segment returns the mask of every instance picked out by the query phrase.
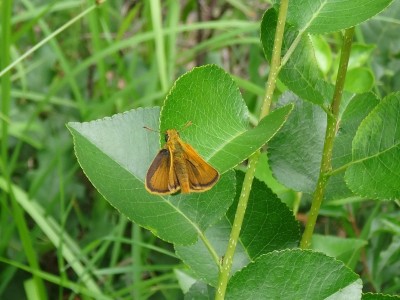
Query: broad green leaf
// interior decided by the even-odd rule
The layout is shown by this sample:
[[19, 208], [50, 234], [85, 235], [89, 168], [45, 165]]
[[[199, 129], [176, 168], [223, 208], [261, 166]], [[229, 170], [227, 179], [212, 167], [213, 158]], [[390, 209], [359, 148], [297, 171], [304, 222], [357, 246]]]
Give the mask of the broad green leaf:
[[344, 89], [351, 92], [358, 93], [364, 93], [369, 91], [373, 88], [375, 81], [374, 76], [370, 69], [368, 68], [362, 67], [358, 67], [360, 68], [355, 68], [348, 71], [346, 75], [346, 77]]
[[[313, 192], [318, 177], [325, 133], [326, 123], [326, 115], [319, 107], [303, 101], [292, 94], [286, 93], [281, 96], [280, 103], [285, 104], [292, 102], [296, 104], [295, 108], [289, 117], [287, 122], [274, 138], [269, 143], [268, 153], [270, 161], [269, 162], [274, 175], [278, 180], [286, 186], [295, 190], [309, 193]], [[333, 153], [332, 163], [334, 169], [338, 168], [350, 162], [351, 162], [351, 144], [360, 123], [378, 103], [377, 98], [371, 93], [367, 93], [355, 96], [347, 106], [341, 116], [340, 127], [335, 139]], [[327, 189], [326, 198], [331, 200], [351, 197], [356, 196], [349, 189], [343, 179], [345, 173], [339, 173], [329, 179]]]
[[[276, 250], [297, 247], [300, 237], [300, 231], [299, 224], [287, 206], [263, 183], [256, 179], [254, 179], [240, 235], [240, 240], [252, 260], [263, 254]], [[234, 219], [244, 176], [243, 172], [237, 172], [237, 192], [235, 201], [226, 214], [232, 225]]]
[[371, 65], [374, 70], [376, 81], [379, 82], [379, 89], [382, 94], [386, 95], [393, 91], [397, 91], [400, 90], [400, 60], [398, 54], [400, 50], [399, 27], [400, 5], [400, 1], [394, 1], [391, 6], [376, 17], [361, 25], [362, 35], [367, 43], [376, 45], [375, 50], [372, 56], [372, 61]]
[[[274, 178], [274, 177], [270, 168], [268, 156], [266, 152], [262, 152], [259, 158], [256, 169], [255, 173], [255, 177], [266, 184], [273, 192], [277, 194], [279, 193], [287, 190], [287, 188]], [[245, 168], [243, 168], [243, 171], [245, 171]]]
[[[262, 120], [257, 127], [249, 130], [247, 109], [237, 87], [229, 75], [219, 68], [211, 65], [197, 68], [178, 79], [168, 96], [161, 117], [161, 132], [173, 128], [182, 130], [181, 135], [183, 140], [190, 143], [199, 153], [222, 173], [226, 172], [214, 188], [204, 193], [195, 193], [187, 195], [159, 196], [149, 194], [144, 188], [144, 178], [149, 166], [159, 149], [159, 140], [164, 136], [142, 128], [146, 126], [155, 129], [159, 127], [159, 109], [140, 109], [101, 120], [87, 123], [70, 123], [69, 127], [74, 137], [76, 153], [81, 166], [92, 183], [111, 204], [133, 221], [150, 230], [162, 239], [178, 244], [190, 244], [195, 242], [198, 236], [223, 216], [233, 201], [235, 189], [233, 173], [227, 171], [245, 159], [269, 140], [283, 124], [292, 109], [291, 105], [278, 109]], [[189, 120], [193, 125], [183, 128]]]
[[196, 279], [190, 274], [187, 273], [187, 270], [179, 269], [175, 268], [174, 271], [174, 273], [179, 284], [180, 288], [183, 292], [183, 293], [187, 293], [188, 292], [192, 285], [196, 283]]
[[296, 192], [286, 187], [281, 183], [273, 176], [272, 171], [270, 167], [269, 160], [266, 152], [262, 152], [260, 156], [256, 168], [255, 177], [265, 183], [272, 191], [274, 193], [278, 196], [278, 198], [290, 208], [292, 208], [296, 197]]
[[301, 100], [295, 95], [290, 93], [286, 93], [281, 96], [280, 104], [294, 103], [295, 107], [284, 126], [268, 144], [268, 148], [269, 162], [274, 176], [282, 183], [293, 190], [311, 193], [314, 189], [316, 184], [319, 172], [326, 126], [326, 114], [320, 107]]
[[[300, 237], [299, 225], [292, 213], [285, 204], [280, 201], [275, 194], [261, 182], [255, 179], [252, 188], [240, 236], [240, 242], [237, 246], [232, 269], [232, 274], [246, 265], [250, 260], [254, 260], [259, 256], [274, 250], [283, 249], [290, 247], [296, 247]], [[214, 286], [216, 285], [218, 278], [218, 268], [202, 240], [198, 240], [197, 244], [186, 246], [175, 246], [176, 253], [201, 279]], [[218, 223], [206, 231], [206, 235], [220, 258], [224, 255], [228, 244], [231, 227], [225, 219]], [[237, 196], [235, 202], [232, 206], [227, 214], [228, 218], [232, 224], [244, 176], [243, 172], [237, 172]]]
[[199, 281], [196, 282], [196, 283], [192, 285], [190, 289], [185, 295], [184, 299], [187, 300], [210, 300], [214, 299], [215, 293], [215, 289], [204, 283]]
[[352, 267], [348, 265], [354, 261], [358, 261], [360, 250], [368, 244], [368, 242], [364, 240], [351, 238], [341, 238], [334, 236], [329, 236], [314, 234], [312, 238], [312, 249], [318, 251], [322, 252], [329, 256], [335, 257], [343, 262], [350, 268]]
[[[320, 71], [316, 62], [314, 51], [311, 41], [306, 35], [299, 39], [297, 46], [287, 62], [280, 70], [279, 77], [289, 88], [293, 92], [303, 99], [322, 106], [323, 105], [327, 106], [333, 93], [333, 86], [322, 80], [322, 72]], [[261, 40], [266, 57], [270, 61], [271, 57], [277, 21], [277, 13], [274, 9], [270, 9], [264, 14], [261, 25]], [[286, 53], [300, 33], [296, 29], [291, 26], [287, 25], [285, 29], [282, 51], [282, 56]]]
[[[379, 102], [379, 101], [373, 93], [366, 93], [355, 96], [346, 108], [340, 121], [340, 127], [334, 142], [332, 158], [332, 163], [333, 169], [335, 169], [350, 163], [352, 159], [352, 141], [360, 124], [374, 108]], [[344, 172], [342, 172], [330, 177], [327, 185], [325, 198], [328, 200], [332, 200], [343, 199], [355, 196], [355, 195], [347, 186], [344, 180]]]
[[[392, 224], [389, 225], [388, 218], [383, 216], [379, 216], [379, 221], [374, 220], [374, 226], [374, 231], [378, 231], [381, 239], [385, 239], [390, 235], [383, 235], [383, 231], [390, 232], [395, 231], [397, 235], [393, 235], [393, 237], [384, 244], [384, 243], [377, 242], [377, 239], [372, 239], [371, 246], [371, 253], [376, 256], [373, 266], [371, 268], [371, 276], [374, 283], [377, 287], [381, 289], [385, 286], [393, 282], [393, 278], [399, 278], [400, 272], [400, 236], [398, 233], [400, 225], [400, 220], [399, 215], [397, 212], [393, 217]], [[378, 223], [382, 222], [383, 227], [379, 228], [375, 227]], [[395, 226], [396, 230], [392, 230], [393, 225]]]
[[393, 300], [400, 299], [400, 296], [398, 295], [390, 295], [379, 293], [364, 293], [366, 294], [362, 294], [362, 300]]
[[159, 108], [134, 110], [108, 118], [91, 122], [79, 123], [69, 123], [68, 126], [74, 138], [75, 150], [79, 163], [91, 182], [112, 205], [131, 220], [148, 229], [164, 240], [181, 244], [188, 244], [196, 241], [198, 234], [220, 219], [232, 203], [235, 191], [235, 182], [232, 171], [224, 174], [214, 188], [206, 192], [186, 195], [164, 196], [153, 195], [147, 192], [144, 187], [144, 179], [148, 168], [159, 148], [158, 143], [158, 134], [144, 129], [143, 126], [158, 128]]
[[381, 0], [377, 1], [363, 0], [340, 0], [342, 1], [332, 0], [319, 1], [311, 0], [294, 0], [289, 3], [287, 22], [293, 26], [298, 30], [302, 32], [317, 33], [321, 33], [332, 32], [342, 30], [356, 25], [367, 20], [377, 14], [388, 6], [394, 0]]
[[383, 56], [377, 55], [372, 56], [381, 60], [382, 58], [386, 59], [391, 60], [393, 59], [392, 55], [399, 53], [400, 49], [400, 39], [398, 38], [399, 30], [398, 20], [400, 15], [400, 1], [394, 1], [391, 6], [376, 17], [364, 23], [360, 26], [364, 38], [367, 43], [376, 45], [376, 52], [383, 53]]
[[352, 46], [348, 64], [348, 69], [350, 70], [355, 68], [362, 67], [369, 63], [369, 62], [376, 47], [375, 45], [370, 45], [355, 43], [353, 43]]
[[358, 276], [340, 262], [321, 253], [309, 251], [295, 250], [286, 250], [284, 251], [276, 251], [263, 255], [233, 276], [228, 284], [226, 299], [311, 299], [315, 300], [322, 299], [361, 299], [362, 283]]
[[361, 124], [352, 143], [352, 163], [347, 170], [345, 175], [345, 179], [348, 185], [353, 192], [361, 196], [377, 199], [393, 199], [400, 198], [400, 93], [396, 93], [388, 96], [382, 100]]
[[[198, 278], [212, 286], [217, 286], [219, 270], [217, 264], [211, 255], [204, 242], [205, 241], [199, 239], [194, 245], [175, 245], [176, 253], [181, 260], [196, 274]], [[231, 227], [228, 221], [224, 218], [216, 224], [208, 229], [205, 234], [212, 247], [221, 260], [227, 248]], [[248, 264], [250, 260], [243, 246], [239, 243], [236, 248], [232, 268], [232, 273], [236, 272]]]
[[247, 158], [269, 140], [281, 127], [292, 109], [291, 105], [276, 110], [260, 121], [257, 127], [249, 130], [249, 113], [238, 88], [232, 78], [222, 69], [214, 65], [208, 65], [196, 68], [180, 77], [177, 81], [167, 97], [161, 113], [160, 132], [173, 128], [178, 129], [182, 128], [189, 120], [193, 124], [182, 130], [181, 135], [187, 143], [195, 145], [200, 154], [222, 173], [232, 168]]
[[332, 64], [332, 52], [328, 42], [321, 36], [320, 36], [314, 35], [316, 36], [311, 36], [311, 39], [312, 43], [315, 53], [316, 60], [320, 70], [326, 75], [330, 71]]

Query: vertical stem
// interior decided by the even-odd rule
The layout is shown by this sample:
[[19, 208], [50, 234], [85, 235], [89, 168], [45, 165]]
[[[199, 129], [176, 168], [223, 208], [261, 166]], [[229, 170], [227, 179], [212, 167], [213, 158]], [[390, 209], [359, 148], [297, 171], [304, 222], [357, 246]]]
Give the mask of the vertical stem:
[[302, 249], [310, 248], [312, 236], [321, 204], [323, 199], [326, 185], [329, 177], [328, 173], [332, 170], [331, 160], [332, 156], [333, 144], [339, 120], [339, 111], [347, 69], [351, 48], [354, 31], [354, 27], [345, 30], [344, 40], [341, 51], [341, 55], [337, 79], [331, 107], [331, 114], [328, 114], [326, 132], [322, 158], [320, 172], [315, 192], [314, 193], [310, 212], [300, 245]]
[[266, 88], [266, 92], [263, 105], [261, 109], [260, 118], [261, 119], [269, 114], [271, 104], [273, 95], [275, 88], [281, 61], [281, 50], [283, 41], [283, 37], [288, 6], [288, 0], [282, 0], [280, 4], [279, 13], [278, 17], [273, 49], [270, 68], [270, 72], [268, 78]]
[[225, 296], [225, 293], [229, 278], [230, 271], [232, 266], [234, 254], [239, 237], [248, 201], [256, 168], [260, 153], [261, 152], [257, 151], [249, 158], [249, 164], [248, 169], [245, 175], [236, 213], [226, 252], [221, 266], [221, 270], [219, 276], [217, 291], [215, 299], [218, 300], [223, 300]]
[[[238, 205], [229, 240], [226, 252], [221, 264], [217, 289], [215, 297], [216, 300], [220, 300], [224, 299], [235, 252], [247, 206], [257, 163], [258, 163], [260, 152], [259, 150], [249, 157], [249, 165], [244, 180], [241, 193], [239, 199]], [[271, 67], [266, 87], [266, 91], [263, 106], [260, 113], [260, 120], [268, 114], [270, 109], [273, 94], [275, 87], [280, 65], [281, 45], [282, 47], [283, 36], [289, 0], [281, 0], [276, 31], [275, 35], [273, 51], [271, 62]]]

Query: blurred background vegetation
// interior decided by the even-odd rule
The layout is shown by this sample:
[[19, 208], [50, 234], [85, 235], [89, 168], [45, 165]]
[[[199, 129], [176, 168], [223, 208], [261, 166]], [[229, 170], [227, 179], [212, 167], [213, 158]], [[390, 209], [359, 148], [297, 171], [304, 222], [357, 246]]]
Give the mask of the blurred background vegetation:
[[[173, 247], [130, 222], [109, 205], [90, 184], [81, 170], [74, 155], [72, 139], [64, 124], [70, 121], [88, 121], [139, 107], [161, 105], [175, 79], [195, 66], [211, 63], [217, 64], [233, 75], [251, 111], [256, 114], [261, 104], [268, 68], [259, 41], [259, 23], [264, 12], [275, 1], [205, 0], [104, 1], [97, 6], [93, 1], [77, 0], [56, 1], [26, 0], [0, 0], [1, 33], [0, 48], [1, 112], [0, 116], [1, 140], [0, 181], [0, 299], [72, 299], [109, 297], [113, 299], [180, 299], [191, 281], [189, 272], [175, 256]], [[400, 216], [397, 202], [352, 201], [344, 199], [323, 208], [318, 229], [319, 233], [359, 239], [365, 247], [351, 267], [363, 277], [365, 291], [396, 293], [400, 292]], [[385, 12], [357, 28], [347, 88], [360, 93], [372, 90], [381, 97], [400, 88], [400, 40], [398, 33], [400, 18], [400, 5], [398, 0]], [[313, 39], [320, 67], [327, 79], [334, 81], [342, 35], [336, 33]], [[302, 220], [309, 204], [305, 200], [297, 217]], [[281, 190], [289, 206], [295, 193]], [[277, 97], [286, 89], [278, 83]]]

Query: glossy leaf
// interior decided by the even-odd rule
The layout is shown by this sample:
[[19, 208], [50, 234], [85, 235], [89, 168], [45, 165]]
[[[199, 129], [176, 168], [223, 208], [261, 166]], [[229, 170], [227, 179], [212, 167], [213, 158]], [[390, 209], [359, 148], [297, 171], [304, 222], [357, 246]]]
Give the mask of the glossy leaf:
[[345, 176], [345, 180], [352, 191], [360, 196], [378, 199], [394, 199], [400, 197], [400, 97], [400, 93], [396, 93], [388, 96], [382, 100], [361, 124], [353, 141], [352, 159], [352, 163], [347, 170]]
[[311, 36], [311, 39], [312, 43], [315, 53], [316, 60], [320, 70], [326, 75], [330, 71], [332, 64], [332, 51], [328, 42], [321, 36], [320, 36], [314, 35], [316, 36]]
[[242, 270], [236, 273], [231, 279], [228, 285], [226, 299], [317, 299], [360, 299], [361, 295], [362, 287], [361, 281], [357, 275], [347, 268], [341, 262], [317, 252], [297, 250], [286, 250], [268, 253], [262, 256]]
[[[329, 236], [314, 234], [312, 238], [312, 249], [318, 251], [325, 253], [326, 255], [334, 257], [340, 260], [350, 267], [349, 265], [354, 259], [354, 257], [359, 258], [360, 250], [368, 244], [368, 242], [364, 240], [352, 238], [341, 238], [334, 236]], [[354, 260], [358, 262], [358, 259]]]
[[333, 0], [320, 1], [310, 0], [295, 0], [290, 2], [287, 18], [287, 22], [301, 32], [318, 33], [334, 32], [354, 26], [369, 19], [387, 7], [394, 0], [382, 0], [378, 1], [362, 0], [343, 0], [339, 1]]
[[[170, 196], [160, 196], [149, 194], [144, 188], [144, 178], [150, 164], [159, 150], [159, 140], [164, 136], [142, 128], [146, 126], [155, 129], [159, 128], [159, 109], [139, 109], [100, 120], [86, 123], [69, 123], [69, 127], [74, 137], [76, 153], [81, 166], [92, 183], [111, 204], [133, 221], [150, 230], [162, 239], [178, 244], [189, 244], [197, 241], [197, 236], [221, 218], [233, 201], [235, 190], [235, 180], [232, 172], [226, 172], [245, 159], [270, 139], [283, 124], [292, 108], [290, 105], [275, 111], [261, 121], [257, 127], [249, 130], [247, 109], [237, 87], [229, 75], [216, 66], [205, 66], [193, 70], [182, 76], [171, 90], [168, 96], [162, 113], [160, 127], [162, 131], [168, 128], [181, 129], [181, 138], [192, 145], [199, 153], [223, 174], [215, 187], [205, 193], [181, 194]], [[189, 120], [193, 125], [183, 128]]]
[[361, 299], [364, 300], [396, 300], [400, 299], [400, 296], [398, 295], [390, 295], [379, 293], [367, 293], [363, 294]]
[[232, 168], [247, 158], [269, 140], [281, 128], [292, 108], [291, 104], [275, 111], [260, 121], [257, 127], [250, 129], [249, 124], [249, 113], [238, 88], [232, 78], [220, 68], [214, 65], [208, 65], [196, 68], [180, 77], [167, 97], [161, 113], [161, 122], [160, 131], [163, 132], [168, 129], [175, 128], [183, 128], [186, 123], [190, 121], [191, 125], [182, 130], [181, 135], [190, 144], [195, 145], [200, 154], [222, 173]]
[[[293, 92], [303, 99], [322, 106], [327, 106], [333, 94], [333, 86], [322, 80], [322, 72], [320, 71], [316, 61], [313, 47], [311, 41], [308, 37], [304, 36], [298, 40], [297, 46], [284, 66], [280, 69], [279, 77], [288, 87]], [[270, 61], [271, 58], [277, 20], [277, 13], [274, 9], [270, 9], [264, 14], [261, 25], [261, 40], [266, 57]], [[284, 56], [295, 40], [299, 33], [296, 29], [291, 26], [287, 25], [285, 29], [282, 52], [282, 56]]]
[[[176, 253], [181, 260], [196, 274], [198, 278], [213, 286], [216, 286], [218, 279], [218, 274], [219, 270], [217, 265], [206, 246], [202, 240], [198, 240], [194, 245], [176, 245], [175, 247]], [[221, 259], [225, 253], [227, 246], [231, 229], [229, 222], [224, 218], [206, 231], [205, 235], [220, 259]], [[232, 269], [233, 273], [240, 269], [249, 263], [249, 258], [245, 250], [240, 243], [238, 244], [235, 253]]]
[[196, 241], [198, 233], [217, 221], [225, 214], [233, 199], [235, 191], [235, 182], [232, 171], [223, 175], [215, 187], [208, 192], [196, 194], [169, 196], [159, 196], [148, 193], [144, 187], [144, 180], [147, 169], [158, 150], [158, 134], [144, 129], [143, 126], [158, 128], [159, 108], [134, 110], [108, 118], [91, 122], [79, 123], [69, 123], [69, 128], [74, 137], [75, 151], [82, 168], [92, 183], [111, 204], [130, 219], [148, 229], [161, 238], [171, 242], [187, 244]]
[[[384, 53], [385, 56], [390, 55], [388, 56], [398, 53], [400, 46], [400, 41], [398, 38], [398, 20], [400, 13], [400, 1], [394, 1], [390, 7], [382, 12], [379, 16], [372, 19], [367, 22], [363, 23], [360, 27], [362, 31], [366, 43], [372, 44], [376, 44], [377, 52]], [[376, 58], [380, 59], [384, 58], [377, 54]], [[389, 22], [386, 20], [394, 20], [394, 22]]]
[[[299, 225], [292, 213], [285, 204], [284, 204], [261, 182], [255, 179], [250, 196], [240, 236], [240, 244], [237, 245], [233, 263], [232, 274], [239, 270], [253, 260], [259, 256], [274, 250], [297, 246], [299, 239]], [[198, 278], [214, 286], [216, 285], [218, 277], [218, 267], [209, 252], [206, 246], [202, 240], [198, 240], [197, 244], [186, 246], [175, 246], [177, 255], [197, 274]], [[226, 218], [210, 228], [206, 232], [206, 236], [221, 259], [225, 252], [228, 244], [231, 227]], [[231, 222], [233, 221], [238, 199], [238, 195], [235, 201], [227, 215]], [[242, 172], [238, 172], [237, 177], [238, 181], [237, 188], [240, 192], [242, 180], [244, 176]]]
[[[273, 175], [270, 167], [269, 160], [267, 153], [268, 152], [262, 152], [259, 158], [256, 169], [255, 173], [255, 177], [266, 184], [273, 192], [279, 196], [279, 194], [284, 193], [288, 191], [288, 188], [278, 181], [276, 179]], [[243, 168], [243, 171], [245, 171], [245, 168]]]
[[190, 289], [185, 295], [184, 299], [187, 300], [210, 300], [214, 299], [215, 292], [214, 288], [213, 288], [206, 284], [198, 281], [192, 285]]
[[[252, 260], [263, 254], [276, 250], [297, 247], [300, 239], [300, 230], [298, 221], [294, 218], [293, 213], [265, 184], [256, 179], [254, 179], [241, 231], [240, 236], [240, 240]], [[232, 225], [234, 219], [244, 176], [243, 172], [237, 172], [237, 195], [234, 203], [228, 211], [227, 215]]]
[[351, 92], [358, 93], [364, 93], [369, 91], [372, 89], [375, 82], [373, 74], [369, 68], [363, 68], [359, 67], [361, 68], [355, 68], [348, 71], [346, 75], [346, 79], [344, 89]]
[[285, 105], [288, 103], [294, 103], [295, 107], [287, 122], [276, 136], [269, 142], [268, 147], [269, 162], [275, 177], [286, 186], [297, 191], [307, 192], [311, 193], [314, 189], [316, 184], [319, 172], [326, 126], [326, 114], [320, 107], [301, 100], [296, 95], [289, 93], [282, 94], [279, 104]]
[[[352, 141], [361, 123], [369, 114], [379, 102], [379, 101], [373, 93], [366, 93], [355, 96], [346, 108], [341, 118], [339, 130], [335, 139], [333, 150], [332, 164], [334, 169], [341, 167], [352, 161]], [[332, 200], [343, 199], [356, 196], [347, 186], [344, 180], [344, 171], [329, 178], [326, 190], [326, 200]]]
[[370, 60], [376, 47], [374, 46], [376, 45], [370, 45], [355, 43], [353, 43], [352, 46], [348, 64], [348, 69], [350, 70], [356, 68], [362, 67], [369, 63]]

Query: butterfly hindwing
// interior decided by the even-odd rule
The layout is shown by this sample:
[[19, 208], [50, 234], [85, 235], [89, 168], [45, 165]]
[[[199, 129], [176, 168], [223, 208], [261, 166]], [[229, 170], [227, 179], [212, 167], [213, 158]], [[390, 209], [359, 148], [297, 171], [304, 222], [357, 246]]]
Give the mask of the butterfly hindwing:
[[189, 177], [190, 189], [195, 192], [196, 191], [202, 191], [210, 189], [219, 179], [219, 173], [209, 164], [189, 145], [185, 143], [185, 156], [187, 169]]

